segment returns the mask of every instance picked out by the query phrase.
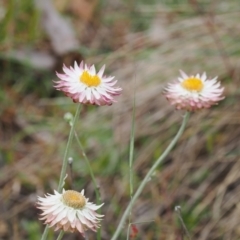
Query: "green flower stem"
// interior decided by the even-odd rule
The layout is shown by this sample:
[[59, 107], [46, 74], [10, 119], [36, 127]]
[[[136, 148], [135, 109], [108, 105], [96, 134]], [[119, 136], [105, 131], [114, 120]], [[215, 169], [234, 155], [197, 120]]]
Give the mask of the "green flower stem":
[[57, 239], [57, 240], [61, 240], [64, 234], [64, 233], [63, 229], [59, 234], [58, 238]]
[[[68, 163], [68, 156], [70, 147], [73, 137], [73, 135], [75, 127], [78, 117], [80, 113], [81, 107], [80, 103], [77, 108], [75, 116], [73, 121], [71, 127], [68, 140], [65, 151], [63, 161], [60, 178], [59, 181], [58, 188], [58, 192], [61, 192], [63, 188], [65, 176], [66, 176], [67, 169]], [[50, 226], [46, 225], [45, 229], [41, 238], [41, 240], [46, 240], [49, 231], [49, 227]]]
[[75, 137], [80, 148], [82, 152], [82, 154], [87, 165], [92, 179], [94, 185], [96, 197], [97, 197], [98, 204], [100, 204], [100, 198], [99, 187], [97, 186], [96, 179], [92, 170], [89, 159], [88, 158], [80, 141], [76, 132], [75, 133]]
[[176, 205], [175, 210], [177, 213], [179, 219], [182, 225], [183, 229], [184, 230], [186, 235], [188, 239], [189, 240], [191, 240], [191, 237], [189, 232], [186, 226], [182, 217], [181, 210], [181, 209], [178, 205], [177, 207]]
[[81, 104], [79, 104], [76, 111], [75, 116], [73, 120], [69, 135], [69, 136], [65, 151], [63, 161], [61, 172], [60, 178], [58, 186], [58, 192], [61, 192], [63, 188], [64, 184], [64, 180], [66, 175], [68, 163], [68, 157], [70, 146], [72, 142], [75, 126], [79, 116], [81, 108]]
[[47, 224], [42, 235], [41, 240], [46, 240], [49, 230], [49, 226]]
[[133, 205], [143, 190], [146, 184], [147, 183], [157, 167], [165, 158], [173, 148], [178, 140], [182, 134], [185, 128], [187, 122], [189, 118], [190, 114], [189, 112], [186, 112], [183, 119], [182, 124], [178, 132], [167, 148], [163, 153], [156, 161], [148, 172], [138, 188], [135, 193], [131, 201], [125, 211], [112, 238], [110, 239], [112, 240], [116, 240], [122, 230], [123, 227], [131, 209]]
[[[75, 137], [78, 144], [80, 148], [80, 149], [82, 152], [83, 157], [86, 163], [92, 179], [94, 186], [95, 193], [97, 198], [97, 205], [100, 205], [101, 203], [100, 195], [99, 190], [99, 188], [97, 184], [96, 179], [94, 175], [93, 171], [91, 167], [90, 162], [86, 154], [82, 145], [76, 132], [75, 130]], [[100, 240], [101, 238], [101, 228], [98, 228], [97, 235], [97, 239]], [[101, 214], [101, 209], [100, 210], [99, 208], [98, 213]]]
[[[130, 201], [132, 201], [133, 193], [133, 163], [134, 149], [135, 125], [135, 110], [136, 106], [135, 101], [135, 93], [134, 91], [133, 104], [132, 116], [131, 131], [130, 142], [129, 159], [129, 173], [130, 191]], [[132, 209], [130, 209], [129, 214], [129, 226], [131, 222], [132, 213]]]

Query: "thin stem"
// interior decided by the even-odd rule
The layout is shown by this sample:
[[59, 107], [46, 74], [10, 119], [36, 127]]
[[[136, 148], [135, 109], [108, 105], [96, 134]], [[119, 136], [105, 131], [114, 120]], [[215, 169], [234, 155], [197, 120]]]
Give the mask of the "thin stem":
[[186, 235], [189, 240], [191, 240], [191, 237], [187, 228], [182, 217], [181, 212], [181, 207], [180, 206], [176, 206], [175, 209], [175, 210], [177, 213], [179, 219]]
[[[80, 113], [81, 107], [81, 105], [79, 104], [76, 111], [74, 119], [72, 123], [70, 131], [68, 140], [65, 151], [63, 159], [63, 162], [62, 166], [61, 173], [58, 186], [58, 192], [61, 192], [63, 188], [64, 181], [66, 174], [68, 163], [68, 155], [70, 147], [72, 140], [75, 127], [78, 117]], [[49, 228], [47, 224], [45, 228], [45, 229], [41, 238], [41, 240], [46, 240], [49, 230]]]
[[[78, 144], [82, 152], [83, 157], [88, 167], [88, 169], [90, 173], [94, 186], [95, 193], [97, 198], [97, 203], [98, 205], [102, 204], [99, 202], [101, 201], [100, 197], [99, 188], [97, 184], [96, 179], [94, 175], [93, 171], [91, 167], [90, 162], [86, 154], [82, 145], [76, 132], [75, 130], [74, 134], [75, 132], [75, 137]], [[97, 234], [97, 239], [100, 240], [101, 238], [101, 228], [99, 228]], [[101, 214], [101, 211], [100, 208], [98, 213]]]
[[69, 170], [70, 174], [70, 185], [71, 189], [74, 189], [73, 178], [73, 163], [72, 165], [73, 160], [70, 156], [68, 159]]
[[45, 240], [47, 237], [49, 230], [49, 228], [47, 224], [42, 235], [41, 240]]
[[132, 224], [133, 223], [129, 223], [128, 225], [127, 236], [127, 240], [129, 240], [130, 232], [130, 228]]
[[64, 234], [64, 231], [61, 231], [59, 234], [58, 238], [57, 239], [57, 240], [61, 240]]
[[58, 186], [58, 192], [61, 192], [63, 188], [64, 180], [66, 174], [68, 163], [68, 156], [70, 147], [73, 137], [73, 135], [76, 123], [80, 113], [81, 107], [80, 103], [77, 108], [76, 112], [71, 128], [69, 135], [68, 141], [66, 147], [63, 160], [63, 164], [62, 166], [60, 178]]
[[149, 180], [151, 176], [160, 163], [161, 163], [173, 148], [178, 140], [182, 134], [184, 130], [190, 114], [189, 112], [185, 112], [187, 113], [184, 115], [182, 123], [180, 128], [178, 132], [174, 138], [166, 149], [163, 153], [156, 161], [148, 172], [138, 188], [133, 197], [132, 200], [127, 207], [113, 236], [111, 239], [112, 240], [116, 240], [122, 230], [123, 227], [125, 223], [127, 217], [133, 205], [141, 193], [144, 188], [146, 184]]
[[[130, 198], [132, 202], [133, 190], [133, 161], [134, 149], [134, 145], [135, 127], [135, 93], [134, 91], [133, 104], [132, 116], [131, 131], [130, 141], [129, 158], [129, 173], [130, 191]], [[129, 224], [131, 223], [131, 219], [132, 211], [130, 208], [129, 217]]]
[[75, 137], [80, 148], [82, 152], [82, 154], [87, 165], [92, 179], [94, 185], [95, 191], [95, 193], [97, 197], [97, 201], [99, 201], [98, 203], [100, 203], [100, 199], [100, 195], [98, 190], [99, 188], [96, 182], [96, 179], [93, 172], [91, 167], [90, 162], [86, 154], [82, 145], [76, 132], [75, 133]]

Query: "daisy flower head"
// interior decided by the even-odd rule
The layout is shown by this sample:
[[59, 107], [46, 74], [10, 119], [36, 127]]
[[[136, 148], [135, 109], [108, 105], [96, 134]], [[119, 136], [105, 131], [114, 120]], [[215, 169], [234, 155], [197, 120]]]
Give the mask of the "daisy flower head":
[[99, 223], [103, 215], [96, 214], [96, 210], [100, 208], [103, 204], [98, 206], [88, 201], [88, 200], [84, 195], [84, 189], [80, 193], [73, 190], [63, 190], [62, 194], [54, 190], [54, 195], [48, 194], [43, 197], [38, 197], [37, 208], [41, 209], [42, 211], [40, 220], [45, 220], [44, 224], [49, 224], [50, 227], [54, 227], [55, 231], [59, 229], [72, 232], [77, 231], [81, 233], [84, 237], [84, 232], [88, 229], [95, 231], [99, 227]]
[[55, 87], [56, 89], [64, 92], [66, 96], [70, 97], [75, 102], [79, 102], [85, 104], [100, 105], [98, 106], [106, 105], [110, 105], [115, 101], [114, 97], [121, 94], [122, 89], [119, 87], [114, 87], [117, 81], [113, 76], [104, 76], [105, 65], [97, 73], [94, 64], [90, 67], [82, 61], [80, 65], [75, 62], [73, 67], [68, 68], [64, 64], [63, 68], [64, 74], [56, 73], [59, 79], [59, 80], [55, 81]]
[[222, 96], [224, 89], [217, 80], [217, 77], [211, 79], [207, 79], [206, 73], [203, 73], [200, 77], [200, 74], [189, 76], [182, 71], [180, 71], [181, 75], [176, 82], [167, 84], [169, 85], [164, 89], [164, 94], [169, 102], [176, 107], [177, 110], [181, 109], [189, 111], [194, 111], [205, 108], [209, 108], [213, 105], [215, 105], [221, 100], [225, 98]]

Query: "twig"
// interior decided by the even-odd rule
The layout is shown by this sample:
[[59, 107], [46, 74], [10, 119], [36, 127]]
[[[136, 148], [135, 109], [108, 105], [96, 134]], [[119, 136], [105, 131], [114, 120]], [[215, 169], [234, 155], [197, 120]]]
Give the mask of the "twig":
[[187, 228], [183, 220], [181, 213], [181, 207], [179, 206], [175, 206], [175, 210], [177, 214], [183, 228], [186, 235], [189, 240], [191, 240], [191, 237]]

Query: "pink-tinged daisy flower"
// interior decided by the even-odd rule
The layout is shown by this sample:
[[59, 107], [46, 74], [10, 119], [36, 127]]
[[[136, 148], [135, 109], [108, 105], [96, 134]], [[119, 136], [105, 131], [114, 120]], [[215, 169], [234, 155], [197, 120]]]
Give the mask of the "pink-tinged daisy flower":
[[170, 103], [176, 107], [176, 109], [181, 109], [189, 111], [195, 111], [204, 108], [209, 108], [213, 105], [215, 105], [221, 100], [225, 98], [222, 96], [224, 88], [217, 81], [217, 77], [211, 79], [207, 79], [206, 73], [203, 73], [200, 77], [200, 74], [190, 76], [186, 75], [183, 71], [180, 71], [181, 75], [176, 82], [167, 84], [169, 85], [164, 89], [164, 94]]
[[74, 102], [78, 102], [86, 104], [101, 105], [110, 105], [115, 102], [114, 97], [121, 94], [122, 89], [118, 87], [114, 87], [117, 81], [113, 76], [103, 76], [105, 67], [104, 65], [97, 74], [94, 65], [90, 67], [83, 63], [83, 62], [79, 65], [75, 62], [73, 67], [68, 68], [64, 65], [63, 68], [64, 74], [56, 73], [59, 79], [56, 83], [54, 87], [58, 90], [63, 91], [65, 95], [72, 98]]
[[88, 202], [88, 200], [84, 195], [84, 190], [80, 191], [82, 193], [72, 190], [63, 191], [62, 195], [55, 190], [53, 195], [47, 194], [44, 198], [38, 197], [37, 207], [43, 211], [41, 214], [43, 216], [39, 219], [45, 221], [45, 224], [49, 224], [50, 227], [54, 227], [55, 231], [59, 229], [72, 232], [79, 231], [84, 237], [84, 232], [88, 229], [95, 231], [99, 226], [100, 221], [103, 216], [96, 213], [96, 210], [100, 208], [103, 204], [98, 206], [92, 203]]

